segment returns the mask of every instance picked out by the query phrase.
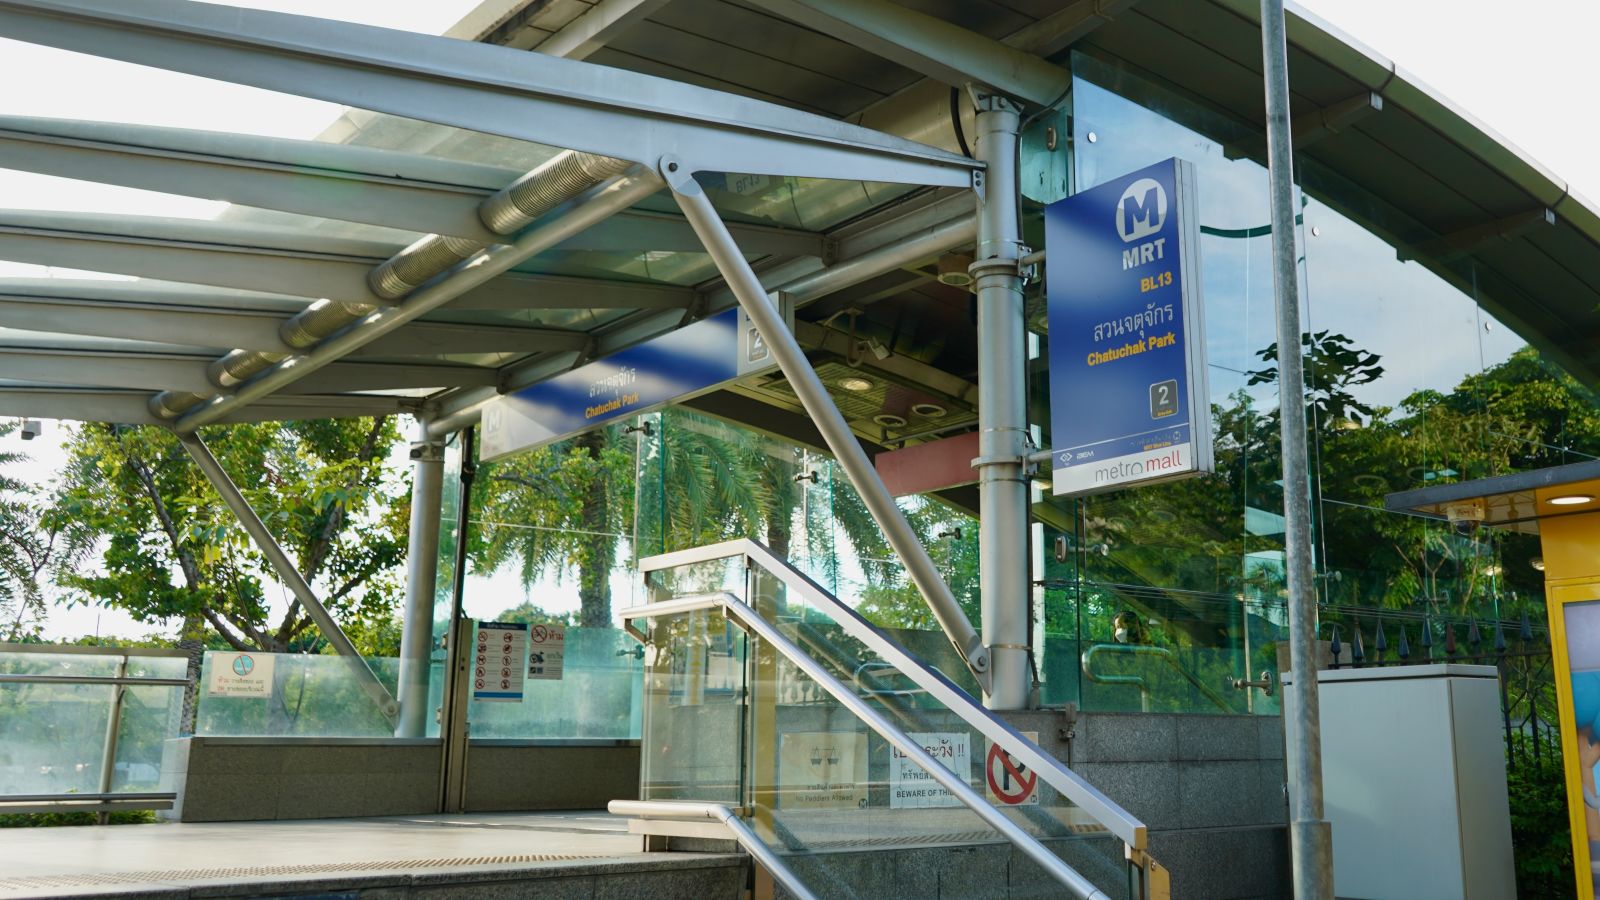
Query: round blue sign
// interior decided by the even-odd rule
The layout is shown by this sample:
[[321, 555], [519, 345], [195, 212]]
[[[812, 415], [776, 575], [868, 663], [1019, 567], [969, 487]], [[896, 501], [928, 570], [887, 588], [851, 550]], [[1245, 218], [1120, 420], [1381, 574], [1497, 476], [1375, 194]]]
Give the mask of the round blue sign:
[[241, 654], [235, 658], [232, 664], [232, 668], [236, 675], [242, 677], [247, 676], [254, 670], [254, 661], [250, 656]]

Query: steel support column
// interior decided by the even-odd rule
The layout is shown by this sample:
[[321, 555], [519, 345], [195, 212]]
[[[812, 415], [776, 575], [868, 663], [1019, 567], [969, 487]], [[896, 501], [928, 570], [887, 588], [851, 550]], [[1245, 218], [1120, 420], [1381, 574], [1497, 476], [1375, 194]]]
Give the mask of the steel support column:
[[970, 272], [974, 276], [978, 315], [979, 458], [973, 461], [979, 473], [979, 541], [983, 639], [992, 659], [992, 685], [984, 700], [991, 709], [1021, 710], [1029, 706], [1032, 684], [1030, 659], [1029, 488], [1023, 467], [1028, 448], [1025, 369], [1026, 353], [1022, 288], [1018, 167], [1019, 109], [1013, 102], [993, 94], [978, 97], [976, 157], [987, 165], [978, 189], [977, 246]]
[[411, 446], [413, 479], [407, 564], [407, 583], [399, 671], [399, 718], [395, 732], [396, 737], [422, 737], [426, 735], [431, 661], [433, 614], [436, 591], [441, 515], [444, 441], [429, 438], [426, 420], [418, 420], [418, 438]]
[[660, 172], [749, 319], [770, 348], [775, 361], [893, 549], [900, 558], [946, 634], [986, 691], [989, 680], [989, 658], [982, 642], [849, 427], [772, 300], [688, 167], [669, 156], [662, 160]]
[[335, 621], [212, 453], [196, 433], [178, 434], [179, 440], [267, 559], [280, 581], [289, 588], [317, 625], [322, 634], [346, 662], [355, 678], [383, 715], [392, 722], [397, 718], [398, 706], [387, 688], [379, 681], [348, 637]]
[[1331, 825], [1324, 818], [1317, 669], [1315, 646], [1316, 600], [1311, 533], [1310, 480], [1298, 278], [1289, 84], [1283, 0], [1261, 0], [1262, 39], [1272, 220], [1273, 274], [1277, 312], [1277, 336], [1284, 500], [1287, 598], [1291, 669], [1294, 675], [1286, 708], [1293, 711], [1284, 724], [1290, 764], [1292, 882], [1298, 900], [1330, 900], [1333, 896]]

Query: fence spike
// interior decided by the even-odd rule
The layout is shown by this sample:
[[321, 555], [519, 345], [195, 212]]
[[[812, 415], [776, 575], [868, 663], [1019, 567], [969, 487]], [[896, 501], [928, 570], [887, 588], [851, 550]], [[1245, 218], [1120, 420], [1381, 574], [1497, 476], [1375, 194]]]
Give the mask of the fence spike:
[[1526, 610], [1524, 610], [1520, 620], [1519, 639], [1524, 642], [1531, 641], [1533, 637], [1530, 618]]
[[1469, 621], [1467, 640], [1471, 655], [1477, 655], [1482, 642], [1482, 638], [1478, 623], [1475, 616]]
[[1360, 667], [1365, 659], [1365, 651], [1359, 619], [1352, 623], [1353, 631], [1351, 645], [1351, 652], [1352, 662], [1355, 667]]
[[1339, 658], [1342, 652], [1341, 635], [1338, 624], [1333, 624], [1332, 628], [1330, 648], [1330, 652], [1332, 660], [1332, 668], [1339, 669]]
[[1445, 652], [1448, 658], [1453, 658], [1457, 651], [1456, 639], [1454, 630], [1453, 623], [1447, 620], [1444, 624], [1445, 628]]
[[1399, 640], [1397, 650], [1398, 658], [1403, 662], [1409, 660], [1411, 652], [1405, 626], [1401, 624], [1399, 630]]
[[1502, 655], [1507, 652], [1507, 644], [1504, 633], [1503, 624], [1498, 618], [1495, 623], [1495, 630], [1494, 649], [1496, 653]]
[[1424, 657], [1431, 660], [1433, 643], [1431, 619], [1425, 616], [1421, 633], [1420, 643], [1423, 649]]

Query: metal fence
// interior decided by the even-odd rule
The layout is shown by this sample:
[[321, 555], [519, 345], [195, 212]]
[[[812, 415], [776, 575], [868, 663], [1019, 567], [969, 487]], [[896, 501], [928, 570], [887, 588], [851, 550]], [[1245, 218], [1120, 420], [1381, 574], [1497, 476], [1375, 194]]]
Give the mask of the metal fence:
[[1521, 762], [1539, 763], [1547, 756], [1559, 754], [1559, 736], [1554, 707], [1552, 658], [1547, 631], [1534, 628], [1526, 612], [1516, 621], [1423, 617], [1420, 622], [1396, 621], [1377, 616], [1374, 624], [1365, 630], [1359, 616], [1349, 622], [1350, 634], [1346, 637], [1339, 622], [1328, 625], [1333, 669], [1447, 663], [1494, 665], [1498, 671], [1504, 736], [1508, 766], [1514, 768]]
[[[171, 809], [175, 792], [132, 789], [159, 772], [166, 739], [176, 735], [175, 708], [181, 708], [182, 697], [190, 682], [187, 673], [188, 654], [183, 650], [0, 643], [0, 733], [0, 813], [95, 812], [103, 824], [114, 810]], [[123, 760], [130, 730], [138, 735], [142, 757]], [[67, 786], [65, 790], [28, 790], [40, 786]], [[128, 715], [130, 703], [139, 709], [136, 718]], [[120, 762], [124, 785], [116, 785]], [[91, 755], [98, 740], [99, 758]]]

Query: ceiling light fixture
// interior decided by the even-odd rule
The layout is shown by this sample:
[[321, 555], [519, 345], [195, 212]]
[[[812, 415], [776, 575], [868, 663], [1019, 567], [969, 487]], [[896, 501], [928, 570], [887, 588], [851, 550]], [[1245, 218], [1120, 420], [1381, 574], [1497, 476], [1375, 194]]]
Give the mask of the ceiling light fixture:
[[1547, 500], [1548, 504], [1560, 506], [1579, 505], [1591, 502], [1596, 498], [1592, 495], [1584, 494], [1571, 494], [1552, 497]]
[[897, 415], [884, 413], [874, 416], [872, 421], [882, 427], [886, 428], [895, 429], [902, 428], [909, 423], [906, 419]]
[[863, 392], [870, 391], [875, 385], [871, 380], [860, 377], [851, 376], [842, 378], [838, 381], [838, 385], [843, 389], [854, 392]]
[[1531, 567], [1537, 571], [1541, 572], [1545, 572], [1545, 563], [1542, 557], [1535, 557], [1530, 560]]

